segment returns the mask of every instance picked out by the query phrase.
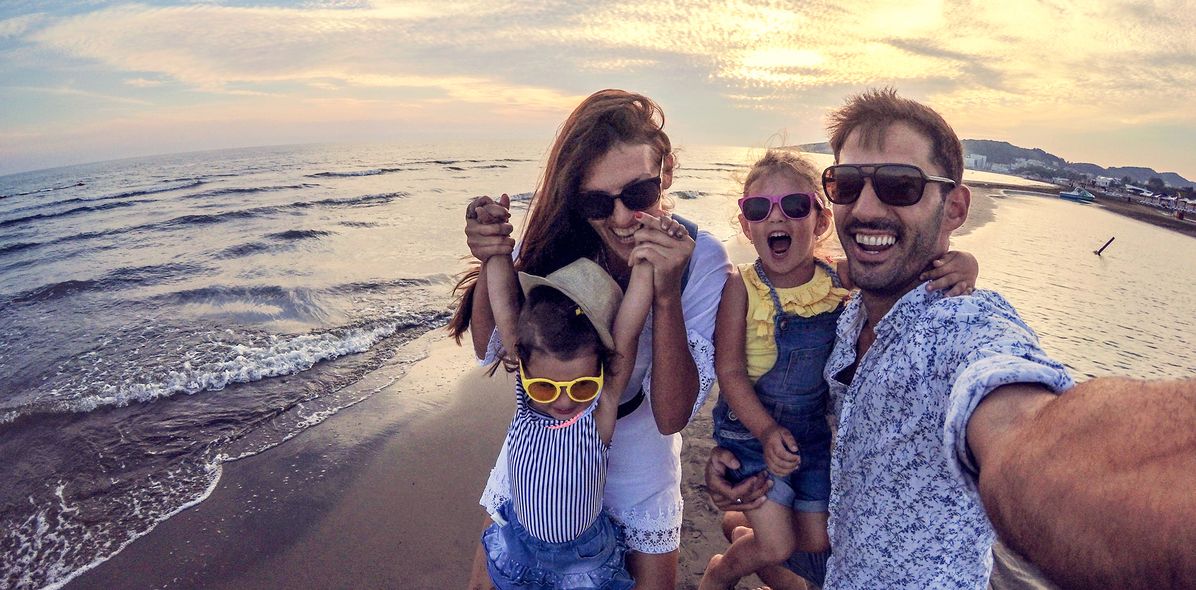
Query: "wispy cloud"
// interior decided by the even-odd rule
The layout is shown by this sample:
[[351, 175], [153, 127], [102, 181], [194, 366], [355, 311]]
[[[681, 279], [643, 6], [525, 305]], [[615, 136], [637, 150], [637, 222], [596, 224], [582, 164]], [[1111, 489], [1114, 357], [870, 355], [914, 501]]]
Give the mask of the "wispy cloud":
[[19, 92], [28, 92], [61, 96], [80, 97], [131, 105], [144, 106], [152, 105], [148, 101], [131, 98], [88, 91], [65, 85], [54, 87], [20, 86], [9, 86], [8, 90]]
[[[712, 4], [697, 0], [618, 0], [598, 4], [407, 0], [314, 0], [293, 6], [234, 6], [204, 3], [163, 6], [128, 4], [81, 7], [64, 16], [35, 14], [0, 20], [0, 39], [16, 40], [0, 58], [0, 73], [26, 91], [100, 100], [128, 110], [97, 125], [198, 122], [202, 112], [305, 119], [370, 116], [396, 122], [387, 108], [423, 114], [402, 124], [427, 129], [471, 123], [496, 130], [516, 120], [538, 121], [550, 129], [587, 92], [612, 85], [639, 88], [696, 119], [688, 129], [711, 128], [714, 140], [750, 143], [782, 127], [812, 139], [820, 136], [824, 113], [849, 93], [889, 84], [940, 109], [962, 133], [1015, 139], [1029, 129], [1058, 129], [1061, 137], [1095, 125], [1130, 128], [1139, 125], [1172, 125], [1196, 130], [1196, 41], [1196, 14], [1184, 0], [1096, 3], [1067, 0], [1006, 0], [1000, 3], [903, 0], [850, 3], [828, 0], [733, 0]], [[53, 129], [41, 105], [31, 105], [26, 120], [9, 125]]]
[[34, 13], [0, 20], [0, 40], [18, 37], [24, 34], [28, 31], [35, 25], [44, 20], [44, 15]]

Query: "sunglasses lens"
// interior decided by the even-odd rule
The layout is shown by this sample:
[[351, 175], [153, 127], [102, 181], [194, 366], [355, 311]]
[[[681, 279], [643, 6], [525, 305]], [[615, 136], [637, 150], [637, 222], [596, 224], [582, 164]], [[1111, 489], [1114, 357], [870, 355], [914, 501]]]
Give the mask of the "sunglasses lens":
[[626, 208], [635, 211], [642, 211], [656, 204], [661, 197], [661, 179], [657, 177], [637, 182], [625, 188], [620, 195], [620, 199]]
[[808, 195], [799, 193], [785, 196], [781, 198], [780, 203], [782, 211], [786, 216], [792, 219], [798, 219], [806, 217], [811, 211], [812, 206], [811, 199]]
[[527, 384], [526, 391], [529, 397], [535, 401], [542, 403], [550, 403], [556, 399], [558, 390], [554, 384], [542, 381], [538, 381]]
[[921, 199], [925, 185], [925, 181], [920, 170], [916, 167], [901, 165], [878, 166], [873, 175], [874, 186], [878, 197], [884, 203], [895, 206], [908, 206], [916, 203]]
[[767, 197], [749, 197], [744, 199], [741, 204], [741, 209], [742, 213], [747, 220], [751, 222], [758, 222], [767, 218], [771, 210], [772, 203]]
[[826, 168], [823, 175], [823, 187], [828, 199], [833, 203], [846, 204], [853, 202], [858, 198], [864, 186], [864, 177], [861, 170], [855, 166], [845, 165], [837, 165]]
[[569, 394], [570, 398], [577, 402], [585, 402], [594, 399], [599, 392], [600, 387], [597, 381], [593, 379], [587, 379], [577, 382], [572, 385], [569, 390]]
[[614, 198], [605, 193], [593, 191], [582, 192], [578, 196], [578, 210], [586, 219], [602, 219], [608, 217], [613, 213], [614, 207]]

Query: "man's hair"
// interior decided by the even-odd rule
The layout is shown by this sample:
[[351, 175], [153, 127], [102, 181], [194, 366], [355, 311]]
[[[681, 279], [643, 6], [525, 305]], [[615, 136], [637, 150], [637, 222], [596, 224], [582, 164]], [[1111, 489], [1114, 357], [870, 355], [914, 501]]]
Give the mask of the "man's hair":
[[[961, 184], [964, 166], [961, 142], [955, 132], [939, 113], [923, 104], [898, 96], [896, 90], [891, 88], [869, 90], [849, 98], [844, 106], [832, 112], [829, 116], [828, 130], [830, 134], [830, 144], [837, 162], [848, 136], [855, 131], [859, 132], [859, 140], [862, 145], [882, 149], [886, 130], [896, 123], [905, 123], [931, 141], [931, 161], [942, 169], [945, 176]], [[944, 184], [942, 190], [944, 196], [951, 188]]]

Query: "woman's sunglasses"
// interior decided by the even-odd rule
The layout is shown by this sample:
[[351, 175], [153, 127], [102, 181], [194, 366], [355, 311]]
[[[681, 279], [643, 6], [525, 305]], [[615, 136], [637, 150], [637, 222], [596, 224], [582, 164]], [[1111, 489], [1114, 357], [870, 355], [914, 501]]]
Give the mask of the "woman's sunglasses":
[[614, 195], [601, 191], [582, 191], [578, 193], [578, 209], [583, 216], [588, 219], [603, 219], [613, 215], [615, 199], [619, 199], [625, 207], [632, 211], [643, 211], [655, 205], [661, 199], [663, 183], [662, 179], [666, 155], [662, 156], [660, 166], [661, 173], [655, 177], [634, 182], [624, 187], [619, 193]]
[[604, 378], [604, 372], [601, 368], [598, 377], [586, 376], [566, 382], [561, 382], [543, 378], [527, 378], [522, 362], [519, 365], [521, 383], [529, 398], [539, 403], [547, 404], [556, 401], [559, 397], [562, 390], [566, 391], [569, 398], [575, 402], [582, 403], [590, 401], [597, 397], [603, 386]]
[[957, 183], [953, 180], [943, 177], [927, 175], [917, 166], [906, 164], [887, 164], [848, 165], [834, 165], [825, 169], [822, 176], [823, 188], [828, 199], [834, 204], [850, 204], [858, 199], [864, 187], [866, 179], [871, 179], [875, 193], [881, 202], [893, 206], [907, 206], [916, 204], [922, 197], [927, 182], [947, 183], [954, 187]]
[[816, 196], [811, 193], [795, 193], [782, 196], [746, 196], [739, 199], [738, 204], [741, 212], [746, 220], [750, 222], [760, 222], [768, 218], [774, 206], [779, 207], [783, 215], [790, 219], [801, 219], [809, 215], [812, 210]]

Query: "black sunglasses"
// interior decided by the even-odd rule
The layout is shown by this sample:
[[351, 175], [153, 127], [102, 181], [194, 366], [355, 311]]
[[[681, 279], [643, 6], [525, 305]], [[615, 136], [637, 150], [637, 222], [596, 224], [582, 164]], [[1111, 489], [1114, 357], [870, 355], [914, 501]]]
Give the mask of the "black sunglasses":
[[778, 206], [784, 216], [790, 219], [800, 219], [809, 215], [812, 210], [815, 195], [807, 193], [794, 193], [782, 196], [746, 196], [738, 200], [739, 207], [745, 219], [750, 222], [759, 222], [768, 218], [774, 205]]
[[643, 211], [656, 204], [662, 196], [663, 174], [666, 156], [661, 156], [660, 173], [655, 177], [634, 182], [624, 187], [619, 193], [614, 195], [601, 191], [582, 191], [577, 194], [577, 209], [586, 219], [603, 219], [613, 215], [615, 199], [619, 199], [627, 209], [634, 211]]
[[953, 180], [943, 177], [927, 175], [919, 167], [907, 164], [886, 164], [833, 165], [825, 169], [822, 176], [823, 188], [828, 199], [834, 204], [850, 204], [858, 199], [865, 185], [866, 179], [872, 178], [873, 189], [881, 202], [893, 206], [909, 206], [920, 202], [927, 182], [947, 183], [954, 187], [957, 183]]

